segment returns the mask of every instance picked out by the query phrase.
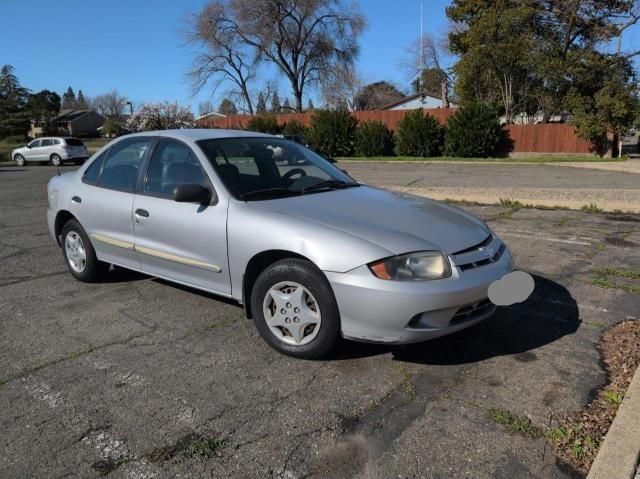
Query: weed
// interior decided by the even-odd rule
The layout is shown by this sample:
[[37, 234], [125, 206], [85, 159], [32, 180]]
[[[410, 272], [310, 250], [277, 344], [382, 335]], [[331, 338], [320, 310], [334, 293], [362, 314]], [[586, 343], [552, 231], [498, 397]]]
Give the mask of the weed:
[[500, 206], [514, 208], [522, 208], [526, 205], [517, 200], [513, 200], [508, 198], [500, 198], [499, 201]]
[[590, 281], [590, 285], [591, 284], [598, 286], [602, 288], [611, 289], [618, 289], [637, 294], [640, 294], [640, 286], [633, 285], [624, 283], [618, 283], [609, 279], [605, 278], [597, 278]]
[[188, 459], [206, 460], [214, 456], [221, 449], [227, 445], [225, 440], [217, 440], [205, 437], [195, 434], [190, 434], [178, 440], [175, 444], [156, 449], [146, 454], [145, 458], [152, 462], [161, 462], [170, 461], [178, 463]]
[[609, 390], [606, 390], [602, 392], [602, 397], [608, 402], [612, 405], [617, 407], [621, 404], [624, 397], [624, 393], [617, 393], [613, 391]]
[[605, 267], [599, 268], [593, 270], [596, 274], [604, 276], [616, 276], [624, 278], [633, 279], [640, 279], [640, 272], [632, 270], [612, 267]]
[[415, 399], [417, 393], [415, 387], [411, 381], [412, 377], [408, 370], [403, 366], [399, 366], [399, 370], [402, 376], [403, 376], [403, 380], [401, 384], [402, 388], [407, 395], [411, 400]]
[[591, 203], [587, 205], [583, 205], [580, 209], [581, 211], [589, 213], [599, 213], [603, 211], [602, 209], [598, 207], [596, 203]]
[[529, 438], [539, 438], [543, 436], [542, 430], [533, 424], [529, 418], [522, 418], [511, 412], [506, 410], [496, 409], [490, 409], [488, 412], [489, 419], [501, 425], [510, 432], [519, 434]]
[[562, 427], [557, 427], [548, 431], [546, 435], [548, 439], [552, 442], [558, 442], [566, 438], [568, 434], [566, 430]]

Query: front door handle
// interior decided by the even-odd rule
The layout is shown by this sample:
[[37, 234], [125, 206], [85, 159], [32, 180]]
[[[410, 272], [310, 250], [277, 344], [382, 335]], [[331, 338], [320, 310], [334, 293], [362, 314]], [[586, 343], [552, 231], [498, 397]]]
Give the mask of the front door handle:
[[77, 203], [81, 203], [82, 200], [81, 199], [79, 196], [73, 196], [71, 199], [72, 202]]
[[149, 213], [147, 210], [141, 209], [136, 209], [135, 211], [135, 215], [139, 217], [147, 218], [149, 217]]

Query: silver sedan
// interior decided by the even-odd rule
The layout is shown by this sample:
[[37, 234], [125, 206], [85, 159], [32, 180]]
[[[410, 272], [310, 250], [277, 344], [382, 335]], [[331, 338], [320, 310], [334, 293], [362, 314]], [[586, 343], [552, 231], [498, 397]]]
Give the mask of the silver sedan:
[[458, 208], [432, 200], [378, 189], [355, 182], [349, 175], [305, 147], [285, 139], [249, 132], [217, 130], [180, 130], [143, 133], [121, 137], [102, 148], [78, 170], [53, 177], [48, 185], [48, 226], [60, 246], [70, 273], [80, 281], [95, 282], [106, 275], [112, 264], [230, 298], [242, 304], [266, 342], [280, 352], [300, 358], [315, 358], [327, 354], [341, 337], [362, 341], [388, 343], [418, 342], [459, 331], [490, 317], [497, 307], [488, 299], [488, 288], [514, 269], [512, 257], [506, 245], [480, 220]]

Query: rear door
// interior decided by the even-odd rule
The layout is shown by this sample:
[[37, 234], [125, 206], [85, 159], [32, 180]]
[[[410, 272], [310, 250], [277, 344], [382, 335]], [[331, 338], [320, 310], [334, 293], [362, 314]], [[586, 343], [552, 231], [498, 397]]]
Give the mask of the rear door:
[[132, 213], [133, 201], [140, 171], [154, 140], [152, 137], [133, 137], [116, 143], [91, 163], [84, 173], [83, 179], [78, 191], [73, 193], [72, 206], [72, 213], [78, 218], [90, 237], [99, 259], [103, 261], [139, 270], [141, 266], [134, 248], [134, 237]]
[[213, 187], [197, 156], [188, 144], [174, 139], [161, 138], [155, 147], [133, 205], [134, 218], [135, 248], [139, 254], [143, 272], [199, 288], [227, 295], [231, 294], [230, 277], [228, 269], [226, 230], [227, 202], [221, 199], [217, 204], [204, 205], [193, 203], [181, 203], [173, 201], [173, 192], [176, 186], [187, 184], [199, 184], [213, 191]]

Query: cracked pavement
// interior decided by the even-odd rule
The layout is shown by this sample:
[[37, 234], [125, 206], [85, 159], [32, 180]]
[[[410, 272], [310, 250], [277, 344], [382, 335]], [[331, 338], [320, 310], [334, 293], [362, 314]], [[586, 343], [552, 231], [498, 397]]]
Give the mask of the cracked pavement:
[[[5, 477], [124, 477], [340, 478], [489, 477], [565, 477], [571, 472], [558, 463], [546, 441], [510, 434], [487, 417], [489, 408], [503, 409], [531, 419], [539, 428], [549, 427], [552, 413], [579, 409], [605, 380], [596, 344], [604, 328], [639, 313], [640, 295], [617, 289], [602, 289], [589, 283], [594, 268], [608, 266], [640, 270], [640, 217], [608, 216], [569, 211], [510, 210], [494, 206], [466, 208], [484, 218], [510, 246], [521, 268], [534, 274], [537, 290], [526, 303], [499, 309], [494, 318], [455, 335], [408, 347], [388, 347], [345, 342], [331, 358], [323, 361], [301, 361], [282, 356], [268, 348], [237, 305], [219, 298], [117, 268], [104, 284], [79, 284], [66, 271], [61, 252], [47, 233], [45, 185], [56, 169], [46, 167], [0, 168], [0, 470]], [[216, 442], [206, 455], [161, 455], [157, 451], [174, 449], [194, 437]]]

